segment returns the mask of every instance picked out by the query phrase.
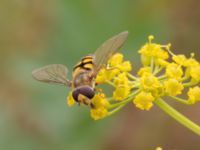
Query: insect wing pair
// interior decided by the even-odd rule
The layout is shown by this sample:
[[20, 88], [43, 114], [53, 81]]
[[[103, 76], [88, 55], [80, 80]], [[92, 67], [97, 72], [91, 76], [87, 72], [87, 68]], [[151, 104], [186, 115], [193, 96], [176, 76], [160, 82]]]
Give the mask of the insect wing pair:
[[[114, 36], [103, 43], [95, 52], [92, 56], [92, 63], [94, 66], [92, 69], [93, 78], [95, 79], [96, 76], [101, 68], [107, 63], [108, 59], [120, 49], [126, 40], [128, 36], [128, 32], [126, 31], [124, 32], [122, 32], [115, 36]], [[53, 64], [34, 70], [32, 73], [33, 78], [39, 81], [46, 83], [55, 84], [59, 84], [73, 88], [73, 84], [74, 79], [71, 81], [67, 79], [67, 75], [68, 71], [67, 67], [61, 64]]]

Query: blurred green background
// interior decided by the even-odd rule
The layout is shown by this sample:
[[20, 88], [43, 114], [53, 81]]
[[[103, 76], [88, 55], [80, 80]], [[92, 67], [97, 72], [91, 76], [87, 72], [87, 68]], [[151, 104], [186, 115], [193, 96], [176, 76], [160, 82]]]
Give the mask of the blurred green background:
[[[165, 114], [159, 109], [155, 107], [150, 111], [141, 111], [137, 109], [131, 104], [115, 115], [99, 121], [93, 121], [89, 115], [89, 110], [85, 107], [79, 107], [77, 106], [70, 108], [66, 106], [66, 97], [69, 91], [65, 87], [59, 86], [53, 86], [37, 82], [31, 78], [31, 73], [33, 69], [49, 64], [58, 63], [67, 65], [71, 73], [74, 64], [83, 56], [93, 52], [100, 44], [108, 38], [122, 31], [127, 30], [130, 32], [128, 40], [122, 50], [126, 57], [134, 63], [134, 73], [141, 66], [137, 52], [141, 45], [146, 42], [148, 35], [153, 34], [158, 42], [165, 44], [171, 41], [173, 50], [177, 53], [184, 53], [189, 56], [189, 52], [195, 52], [199, 61], [200, 35], [200, 1], [196, 0], [190, 0], [182, 1], [176, 0], [172, 1], [168, 0], [109, 0], [47, 0], [0, 0], [0, 65], [1, 69], [0, 88], [0, 150], [49, 150], [54, 149], [77, 150], [153, 150], [158, 146], [162, 146], [164, 150], [199, 150], [200, 146], [199, 142], [200, 138]], [[189, 107], [171, 104], [195, 122], [200, 124], [200, 113], [199, 104]]]

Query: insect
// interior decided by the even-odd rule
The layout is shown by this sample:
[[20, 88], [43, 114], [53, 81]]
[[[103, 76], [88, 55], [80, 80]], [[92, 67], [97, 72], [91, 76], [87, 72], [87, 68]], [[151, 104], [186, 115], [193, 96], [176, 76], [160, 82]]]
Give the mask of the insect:
[[100, 69], [105, 66], [105, 65], [110, 57], [114, 54], [115, 54], [118, 49], [120, 49], [126, 40], [128, 36], [128, 32], [126, 31], [119, 33], [119, 34], [112, 37], [106, 41], [96, 50], [94, 54], [91, 54], [84, 57], [74, 66], [72, 76], [72, 80], [70, 81], [67, 77], [68, 70], [67, 67], [61, 64], [54, 64], [50, 65], [34, 70], [32, 73], [33, 78], [39, 81], [47, 83], [60, 84], [71, 88], [72, 90], [72, 95], [75, 101], [83, 104], [91, 106], [89, 107], [94, 107], [91, 101], [95, 94], [95, 88], [96, 86], [95, 79]]

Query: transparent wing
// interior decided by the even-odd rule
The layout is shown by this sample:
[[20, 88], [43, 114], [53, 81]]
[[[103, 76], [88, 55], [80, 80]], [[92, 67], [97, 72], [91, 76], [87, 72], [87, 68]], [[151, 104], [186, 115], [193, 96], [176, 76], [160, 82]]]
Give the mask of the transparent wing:
[[128, 36], [128, 31], [124, 31], [113, 37], [104, 42], [96, 51], [94, 54], [94, 62], [96, 66], [95, 66], [96, 68], [97, 73], [105, 63], [106, 64], [109, 58], [121, 47], [122, 47], [122, 46], [126, 40]]
[[62, 84], [67, 86], [71, 86], [71, 83], [67, 78], [66, 79], [68, 70], [64, 65], [60, 64], [53, 64], [51, 65], [50, 65], [34, 70], [32, 73], [33, 78], [37, 80], [42, 82], [49, 83]]

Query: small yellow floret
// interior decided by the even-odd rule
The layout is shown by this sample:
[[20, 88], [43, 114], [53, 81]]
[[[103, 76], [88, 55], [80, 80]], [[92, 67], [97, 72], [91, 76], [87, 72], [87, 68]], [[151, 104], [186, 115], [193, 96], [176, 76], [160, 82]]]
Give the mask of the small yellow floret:
[[137, 95], [136, 96], [134, 100], [133, 99], [133, 103], [134, 103], [136, 107], [140, 108], [142, 110], [149, 110], [153, 105], [153, 103], [152, 103], [154, 100], [155, 99], [150, 92], [142, 92], [144, 91], [141, 92]]
[[158, 59], [155, 60], [155, 64], [158, 65], [162, 67], [167, 67], [165, 66], [169, 65], [169, 62], [163, 59], [158, 58]]
[[127, 73], [123, 73], [119, 74], [116, 78], [115, 76], [114, 83], [114, 84], [116, 87], [115, 91], [113, 93], [113, 98], [116, 100], [122, 100], [126, 98], [127, 98], [130, 93], [130, 89], [131, 89], [128, 82], [129, 82], [128, 78], [126, 74]]
[[182, 84], [175, 79], [169, 79], [165, 81], [164, 84], [165, 92], [166, 94], [171, 96], [175, 96], [182, 93], [182, 91], [184, 88]]
[[151, 72], [151, 68], [149, 67], [144, 67], [140, 68], [140, 69], [137, 73], [138, 76], [140, 77], [147, 73], [148, 74], [152, 73]]
[[75, 101], [72, 95], [72, 92], [70, 92], [67, 98], [67, 105], [70, 107], [74, 105], [75, 103]]
[[106, 73], [106, 69], [102, 68], [104, 69], [101, 69], [97, 75], [96, 79], [96, 83], [100, 84], [106, 82], [107, 78]]
[[158, 79], [158, 78], [153, 75], [148, 73], [144, 73], [142, 77], [140, 79], [140, 83], [144, 90], [153, 91], [153, 90], [157, 90], [158, 87], [159, 89], [161, 85]]
[[120, 71], [124, 72], [128, 72], [132, 70], [132, 66], [130, 62], [131, 61], [124, 61], [124, 62], [116, 66]]
[[129, 81], [127, 76], [126, 73], [122, 73], [120, 74], [114, 78], [114, 85], [117, 86], [123, 86], [128, 85], [128, 81]]
[[187, 59], [184, 65], [187, 67], [190, 67], [199, 65], [199, 63], [196, 59], [192, 58], [188, 58], [190, 59]]
[[140, 82], [141, 86], [143, 89], [144, 90], [150, 92], [151, 92], [152, 95], [157, 98], [158, 97], [160, 97], [163, 93], [162, 85], [161, 84], [157, 77], [156, 77], [152, 74], [148, 73], [144, 73], [142, 77], [140, 78]]
[[117, 53], [113, 55], [108, 61], [109, 66], [111, 67], [115, 67], [123, 62], [123, 55], [119, 53]]
[[107, 116], [108, 114], [108, 113], [107, 109], [103, 108], [99, 108], [95, 109], [91, 109], [90, 112], [91, 116], [94, 120], [98, 120], [103, 118]]
[[187, 59], [185, 56], [186, 55], [173, 55], [172, 59], [178, 64], [184, 66], [186, 65]]
[[180, 80], [183, 74], [183, 70], [182, 70], [181, 66], [174, 63], [169, 63], [171, 64], [167, 65], [166, 71], [166, 75], [170, 78], [173, 78], [177, 80]]
[[92, 99], [92, 104], [93, 104], [95, 108], [101, 108], [102, 107], [107, 108], [109, 105], [109, 103], [106, 99], [105, 94], [101, 93], [99, 93], [95, 94], [95, 95]]
[[99, 72], [96, 78], [96, 83], [101, 84], [102, 83], [106, 83], [104, 82], [109, 81], [113, 79], [120, 71], [117, 69], [108, 69], [102, 68]]
[[[145, 44], [139, 51], [139, 52], [141, 55], [141, 60], [144, 66], [150, 65], [152, 59], [155, 59], [153, 60], [157, 63], [159, 62], [156, 60], [160, 59], [165, 60], [169, 57], [168, 53], [164, 50], [160, 44], [157, 44], [149, 42], [150, 43]], [[157, 65], [159, 65], [158, 63]]]
[[197, 102], [198, 101], [200, 101], [200, 87], [199, 86], [195, 86], [195, 87], [189, 89], [188, 93], [187, 94], [189, 98], [188, 97], [188, 102], [189, 104], [193, 104]]
[[98, 120], [103, 118], [107, 116], [108, 112], [107, 107], [108, 109], [109, 103], [106, 99], [105, 95], [103, 93], [99, 93], [97, 94], [96, 94], [92, 100], [92, 103], [94, 106], [95, 107], [90, 110], [91, 117], [95, 120]]
[[132, 70], [132, 67], [130, 61], [123, 61], [123, 57], [124, 57], [121, 53], [117, 53], [111, 57], [108, 61], [108, 64], [109, 68], [113, 69], [111, 68], [117, 69], [123, 72], [127, 72]]
[[122, 72], [128, 72], [132, 70], [132, 67], [130, 61], [123, 61], [123, 55], [119, 53], [118, 53], [114, 55], [108, 60], [108, 65], [104, 68], [101, 69], [97, 75], [96, 79], [96, 83], [100, 84], [102, 83], [106, 83], [104, 82], [109, 81], [111, 80], [117, 75]]
[[128, 86], [121, 86], [117, 87], [113, 93], [113, 99], [118, 100], [123, 100], [127, 98], [130, 93], [130, 87]]
[[195, 80], [196, 81], [200, 81], [200, 65], [196, 65], [198, 66], [192, 66], [190, 69], [190, 74], [191, 78]]

